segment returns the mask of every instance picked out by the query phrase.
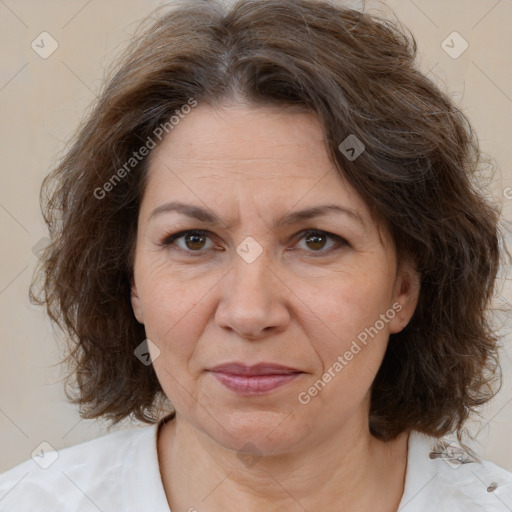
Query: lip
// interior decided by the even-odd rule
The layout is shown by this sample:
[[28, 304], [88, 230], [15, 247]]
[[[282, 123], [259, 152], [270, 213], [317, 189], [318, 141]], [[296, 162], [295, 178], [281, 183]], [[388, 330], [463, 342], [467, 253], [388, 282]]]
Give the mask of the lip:
[[237, 362], [219, 365], [209, 370], [216, 379], [228, 389], [244, 396], [255, 396], [268, 393], [291, 382], [304, 373], [297, 369], [272, 363], [260, 363], [250, 366]]
[[287, 375], [295, 373], [304, 373], [300, 370], [295, 368], [268, 362], [263, 362], [252, 365], [247, 365], [240, 362], [231, 362], [218, 365], [207, 370], [214, 372], [220, 372], [225, 374], [229, 374], [241, 376], [256, 376], [279, 375]]
[[228, 389], [242, 395], [249, 396], [253, 396], [265, 394], [285, 385], [299, 377], [301, 373], [278, 374], [249, 376], [237, 375], [219, 372], [212, 372], [215, 378]]

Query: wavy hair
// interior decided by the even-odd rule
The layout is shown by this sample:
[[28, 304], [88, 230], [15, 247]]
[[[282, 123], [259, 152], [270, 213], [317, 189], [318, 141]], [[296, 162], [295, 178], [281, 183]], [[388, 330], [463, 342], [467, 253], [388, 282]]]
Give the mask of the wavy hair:
[[[84, 418], [108, 417], [114, 424], [129, 416], [150, 424], [157, 421], [157, 401], [166, 399], [152, 366], [142, 365], [133, 352], [145, 338], [144, 326], [136, 322], [130, 300], [137, 218], [147, 174], [147, 155], [128, 169], [126, 164], [146, 141], [192, 98], [200, 104], [215, 105], [236, 96], [252, 106], [299, 106], [315, 112], [321, 122], [328, 151], [339, 172], [351, 183], [376, 216], [390, 228], [399, 261], [411, 258], [422, 279], [419, 301], [411, 321], [401, 333], [391, 335], [385, 356], [372, 387], [369, 420], [371, 434], [386, 441], [411, 428], [436, 437], [461, 428], [470, 414], [492, 397], [499, 382], [498, 336], [487, 317], [501, 257], [498, 208], [487, 199], [477, 181], [483, 154], [469, 121], [442, 90], [416, 67], [417, 42], [398, 22], [327, 1], [289, 0], [242, 0], [230, 7], [211, 1], [192, 0], [168, 7], [157, 15], [124, 53], [58, 166], [45, 178], [41, 191], [42, 211], [52, 239], [31, 282], [30, 301], [46, 306], [50, 319], [65, 333], [72, 392], [66, 392]], [[356, 160], [347, 159], [338, 147], [351, 134], [365, 145], [365, 150]]]

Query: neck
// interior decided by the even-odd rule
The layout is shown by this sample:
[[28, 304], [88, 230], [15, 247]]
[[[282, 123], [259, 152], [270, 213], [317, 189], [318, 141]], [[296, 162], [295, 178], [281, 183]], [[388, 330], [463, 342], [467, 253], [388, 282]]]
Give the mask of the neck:
[[245, 510], [250, 512], [264, 510], [271, 512], [285, 510], [309, 511], [341, 509], [345, 512], [396, 512], [403, 493], [407, 456], [407, 433], [403, 433], [396, 439], [386, 443], [377, 439], [359, 425], [348, 425], [333, 438], [319, 440], [297, 450], [277, 455], [256, 457], [242, 461], [235, 451], [227, 449], [189, 423], [178, 413], [175, 418], [163, 425], [160, 430], [158, 445], [159, 459], [163, 484], [172, 512], [190, 511], [207, 512]]

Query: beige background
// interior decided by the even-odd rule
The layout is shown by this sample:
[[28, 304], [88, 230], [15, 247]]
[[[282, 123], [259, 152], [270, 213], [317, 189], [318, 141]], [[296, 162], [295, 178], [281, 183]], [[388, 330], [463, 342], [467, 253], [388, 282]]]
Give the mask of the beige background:
[[[27, 293], [30, 279], [37, 260], [31, 249], [47, 234], [40, 214], [38, 196], [41, 181], [63, 152], [67, 138], [98, 91], [106, 66], [123, 47], [140, 20], [163, 2], [144, 0], [0, 0], [0, 109], [0, 138], [2, 145], [0, 200], [0, 218], [2, 249], [0, 256], [0, 323], [2, 330], [0, 369], [0, 473], [26, 459], [43, 440], [57, 449], [90, 439], [106, 432], [105, 424], [81, 420], [73, 407], [66, 403], [62, 389], [62, 374], [54, 364], [58, 360], [59, 350], [42, 309], [29, 304]], [[419, 44], [421, 67], [446, 88], [469, 116], [478, 132], [484, 150], [495, 157], [497, 169], [491, 188], [496, 197], [503, 201], [504, 214], [510, 218], [512, 210], [512, 192], [504, 197], [503, 190], [512, 185], [512, 73], [512, 30], [512, 0], [390, 0], [387, 4], [414, 34]], [[512, 446], [510, 433], [512, 429], [512, 349], [503, 354], [504, 387], [496, 399], [484, 411], [484, 420], [474, 426], [474, 431], [481, 430], [474, 447], [478, 453], [512, 471]], [[46, 59], [41, 58], [30, 45], [44, 30], [58, 42], [58, 49]], [[448, 56], [441, 43], [456, 30], [470, 47], [457, 59]], [[506, 287], [496, 302], [500, 304], [512, 298], [511, 289]], [[462, 41], [451, 35], [447, 42], [457, 50]], [[511, 330], [512, 320], [508, 319], [507, 329]], [[126, 423], [117, 428], [131, 427]], [[510, 345], [510, 335], [504, 341]]]

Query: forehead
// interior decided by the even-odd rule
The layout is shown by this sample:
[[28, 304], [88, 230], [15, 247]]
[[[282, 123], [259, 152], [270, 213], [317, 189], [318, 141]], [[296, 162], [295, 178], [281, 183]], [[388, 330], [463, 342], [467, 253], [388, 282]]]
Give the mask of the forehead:
[[280, 181], [304, 182], [304, 186], [321, 181], [329, 181], [330, 188], [336, 183], [338, 189], [349, 189], [350, 185], [343, 178], [336, 169], [328, 154], [320, 122], [315, 113], [302, 109], [249, 106], [237, 103], [222, 107], [214, 107], [207, 105], [198, 105], [175, 126], [151, 154], [148, 167], [150, 180], [160, 174], [163, 180], [186, 180], [220, 182], [273, 180], [273, 187]]
[[367, 205], [334, 165], [328, 153], [320, 121], [315, 113], [301, 109], [256, 107], [242, 104], [233, 104], [222, 108], [199, 104], [175, 126], [151, 154], [148, 169], [149, 177], [142, 207], [143, 215], [148, 213], [148, 209], [173, 200], [186, 200], [190, 203], [198, 203], [231, 217], [239, 215], [268, 215], [275, 219], [282, 213], [334, 203], [356, 211], [368, 225], [373, 224]]
[[214, 107], [207, 105], [199, 105], [183, 118], [169, 133], [151, 156], [151, 166], [156, 166], [164, 161], [177, 163], [186, 162], [193, 167], [203, 167], [205, 172], [201, 175], [206, 178], [211, 177], [210, 168], [218, 163], [219, 170], [224, 169], [227, 177], [232, 176], [250, 178], [254, 174], [244, 175], [241, 171], [249, 167], [260, 176], [268, 171], [273, 171], [273, 176], [308, 178], [315, 174], [311, 168], [311, 164], [314, 160], [321, 167], [332, 167], [325, 148], [321, 126], [315, 113], [301, 109], [256, 107], [236, 103], [222, 107]]
[[[176, 125], [149, 156], [148, 177], [139, 212], [139, 221], [146, 224], [156, 209], [177, 202], [206, 210], [226, 226], [245, 226], [249, 229], [259, 229], [261, 221], [266, 226], [284, 226], [292, 218], [292, 214], [332, 205], [355, 213], [368, 236], [377, 237], [382, 245], [387, 245], [391, 240], [385, 221], [373, 216], [367, 204], [331, 160], [325, 142], [321, 124], [315, 113], [301, 109], [255, 107], [236, 103], [222, 108], [199, 104]], [[333, 223], [342, 217], [332, 218]]]

